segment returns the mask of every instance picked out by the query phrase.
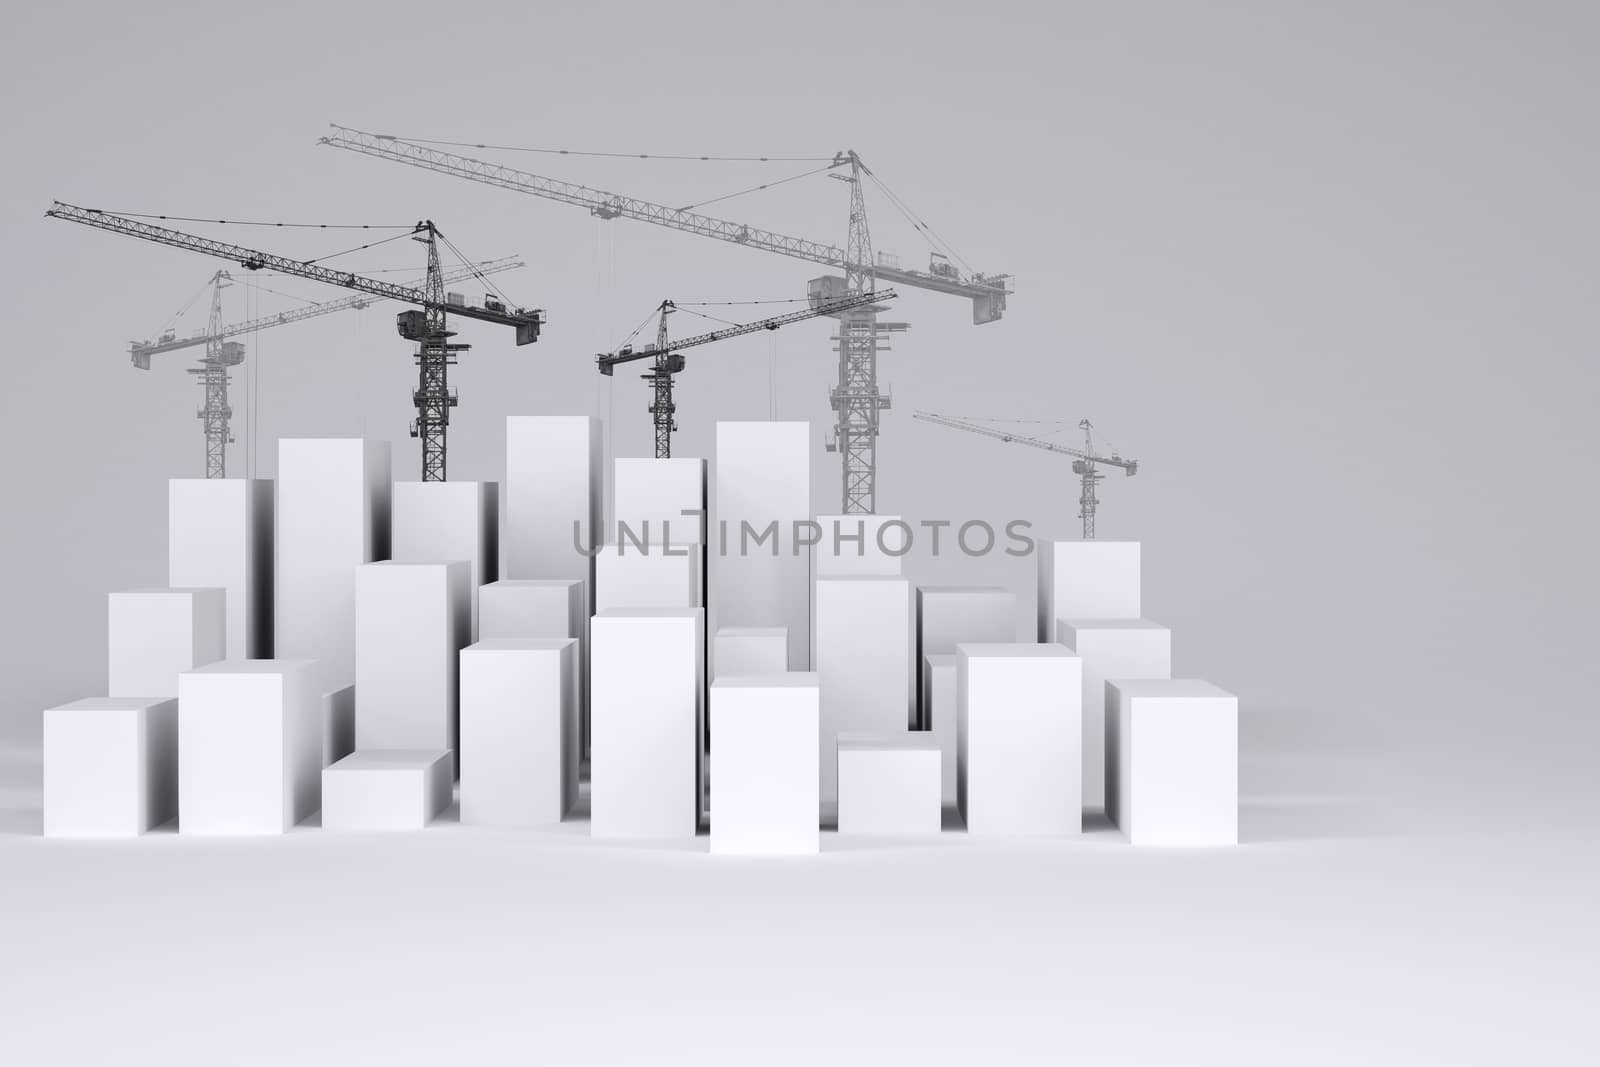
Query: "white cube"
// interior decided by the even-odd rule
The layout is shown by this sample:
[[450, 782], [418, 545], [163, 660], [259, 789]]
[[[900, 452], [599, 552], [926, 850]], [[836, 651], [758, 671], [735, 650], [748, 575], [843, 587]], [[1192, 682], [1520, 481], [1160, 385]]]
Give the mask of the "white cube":
[[269, 479], [224, 478], [216, 479], [173, 479], [169, 480], [168, 525], [168, 585], [177, 588], [220, 588], [225, 591], [226, 633], [226, 659], [271, 658], [273, 650], [274, 483]]
[[322, 702], [323, 752], [323, 766], [329, 766], [355, 751], [355, 686], [351, 684], [323, 694]]
[[785, 673], [788, 669], [788, 635], [785, 627], [726, 627], [717, 631], [713, 639], [714, 648], [710, 662], [716, 665], [715, 676], [766, 675]]
[[[821, 747], [824, 752], [833, 751], [840, 732], [891, 733], [906, 730], [912, 718], [911, 667], [912, 632], [910, 586], [905, 578], [859, 576], [819, 579], [816, 584], [816, 668], [822, 691]], [[824, 758], [821, 767], [821, 804], [831, 809], [837, 802], [836, 761]]]
[[274, 656], [318, 661], [321, 691], [331, 691], [355, 681], [355, 570], [360, 564], [390, 557], [390, 445], [386, 442], [350, 438], [281, 439], [278, 446]]
[[692, 837], [698, 830], [701, 798], [703, 655], [703, 615], [701, 609], [629, 609], [598, 614], [592, 621], [591, 834], [598, 837], [643, 838]]
[[715, 743], [711, 754], [715, 801], [710, 821], [710, 851], [723, 854], [805, 854], [819, 851], [819, 754], [820, 692], [816, 675], [798, 672], [756, 676], [725, 676], [713, 682], [710, 692], [710, 712]]
[[928, 733], [907, 731], [896, 734], [843, 733], [839, 737], [837, 747], [839, 805], [837, 830], [842, 834], [902, 835], [937, 834], [942, 830], [941, 761], [937, 740]]
[[180, 673], [224, 658], [226, 654], [226, 616], [224, 591], [219, 588], [146, 588], [108, 594], [108, 695], [115, 697], [176, 697]]
[[[1017, 611], [1015, 594], [1008, 589], [996, 586], [918, 586], [916, 590], [916, 663], [919, 669], [918, 692], [923, 686], [920, 671], [926, 657], [934, 655], [953, 655], [957, 644], [962, 642], [1003, 643], [1016, 641]], [[927, 707], [920, 706], [917, 723], [924, 729], [929, 728]]]
[[179, 676], [179, 829], [182, 834], [230, 835], [283, 833], [319, 807], [322, 758], [319, 676], [312, 661], [253, 660], [218, 662]]
[[936, 741], [941, 753], [941, 802], [945, 805], [957, 804], [957, 725], [958, 709], [955, 654], [925, 656], [923, 665], [921, 711], [924, 718], [923, 727]]
[[590, 416], [508, 416], [506, 422], [506, 473], [504, 489], [505, 536], [503, 542], [505, 563], [500, 573], [509, 578], [528, 579], [573, 578], [589, 581], [591, 570], [587, 552], [600, 543], [603, 505], [602, 423]]
[[641, 548], [631, 544], [607, 544], [595, 557], [595, 612], [642, 607], [657, 608], [690, 608], [703, 606], [704, 550], [699, 546], [648, 546]]
[[178, 707], [176, 699], [120, 698], [89, 698], [46, 710], [43, 716], [43, 832], [46, 837], [89, 836], [136, 836], [178, 815]]
[[1082, 540], [1072, 541], [1040, 542], [1037, 547], [1039, 566], [1038, 573], [1037, 638], [1042, 644], [1055, 641], [1055, 621], [1062, 618], [1106, 619], [1138, 619], [1141, 614], [1140, 544], [1136, 542]]
[[1134, 845], [1224, 845], [1238, 842], [1238, 697], [1206, 682], [1195, 680], [1128, 680], [1107, 682], [1108, 766], [1111, 775], [1109, 815]]
[[958, 805], [969, 834], [1078, 834], [1082, 826], [1082, 784], [1081, 663], [1075, 655], [1059, 644], [959, 644], [957, 651], [958, 728]]
[[570, 638], [581, 639], [587, 634], [584, 583], [581, 579], [501, 579], [480, 589], [480, 640]]
[[482, 640], [462, 651], [460, 659], [461, 823], [500, 826], [522, 826], [559, 823], [576, 802], [579, 777], [577, 642], [572, 638]]
[[817, 542], [813, 548], [813, 567], [816, 578], [859, 576], [899, 576], [902, 572], [902, 560], [913, 545], [913, 536], [908, 525], [898, 516], [871, 514], [817, 515], [814, 520], [820, 529]]
[[1056, 640], [1079, 655], [1083, 670], [1084, 786], [1083, 804], [1088, 808], [1103, 809], [1106, 805], [1106, 681], [1122, 679], [1166, 679], [1171, 677], [1171, 630], [1143, 619], [1062, 619], [1057, 622]]
[[392, 559], [397, 562], [440, 563], [464, 560], [470, 564], [470, 588], [472, 635], [474, 641], [479, 633], [480, 587], [499, 578], [499, 485], [495, 482], [452, 481], [448, 482], [396, 482], [393, 487], [392, 518]]
[[452, 789], [452, 753], [442, 750], [360, 750], [322, 770], [322, 827], [334, 831], [373, 831], [422, 829], [450, 804]]
[[469, 563], [458, 561], [440, 564], [378, 562], [359, 567], [356, 576], [356, 749], [456, 749], [458, 654], [467, 645], [470, 628]]
[[669, 458], [618, 458], [613, 462], [614, 525], [605, 540], [625, 542], [631, 537], [652, 545], [696, 545], [705, 543], [706, 517], [706, 460], [698, 458], [673, 457]]
[[811, 670], [810, 555], [798, 546], [794, 525], [808, 521], [811, 515], [810, 424], [803, 422], [721, 422], [716, 423], [716, 448], [713, 472], [714, 491], [710, 559], [711, 631], [729, 627], [785, 627], [789, 641], [788, 665], [795, 670]]

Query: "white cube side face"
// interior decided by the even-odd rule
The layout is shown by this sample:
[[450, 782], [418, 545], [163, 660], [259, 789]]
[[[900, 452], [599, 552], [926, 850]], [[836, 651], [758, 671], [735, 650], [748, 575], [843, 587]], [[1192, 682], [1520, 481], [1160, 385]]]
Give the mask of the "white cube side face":
[[941, 760], [941, 801], [943, 805], [955, 805], [957, 801], [957, 710], [956, 657], [950, 654], [925, 656], [922, 677], [922, 711], [925, 729], [932, 733], [940, 748]]
[[1087, 809], [1107, 808], [1106, 684], [1109, 679], [1167, 679], [1171, 677], [1171, 630], [1145, 620], [1108, 620], [1058, 619], [1056, 641], [1077, 653], [1083, 663], [1084, 790], [1083, 803]]
[[710, 828], [710, 848], [713, 853], [755, 855], [808, 854], [819, 849], [819, 749], [820, 695], [815, 675], [798, 674], [774, 676], [740, 676], [712, 684], [709, 708], [716, 742], [711, 755], [715, 797]]
[[1139, 542], [1095, 541], [1058, 541], [1039, 543], [1037, 639], [1042, 643], [1055, 641], [1055, 620], [1063, 618], [1100, 619], [1138, 619], [1141, 615], [1141, 551]]
[[[1016, 595], [1006, 588], [996, 587], [919, 586], [916, 591], [916, 659], [919, 690], [921, 685], [921, 668], [925, 657], [936, 655], [953, 655], [959, 642], [1004, 643], [1016, 641]], [[923, 729], [928, 727], [927, 709], [919, 704], [919, 722]]]
[[488, 641], [469, 647], [461, 652], [461, 820], [465, 825], [526, 826], [559, 823], [573, 805], [577, 792], [577, 641], [568, 639]]
[[354, 754], [322, 771], [323, 829], [333, 831], [382, 831], [417, 830], [426, 827], [449, 803], [451, 760], [449, 752], [376, 750]]
[[[825, 752], [833, 751], [840, 732], [890, 733], [907, 730], [914, 712], [911, 685], [911, 602], [908, 582], [902, 578], [823, 578], [816, 583], [816, 668], [822, 692], [821, 748]], [[821, 769], [821, 802], [825, 810], [837, 804], [837, 761], [824, 759]]]
[[930, 745], [895, 747], [891, 745], [853, 746], [842, 738], [837, 749], [839, 802], [838, 829], [840, 834], [897, 835], [938, 834], [942, 827], [942, 806], [940, 800], [940, 752]]
[[43, 831], [46, 837], [107, 837], [136, 836], [177, 815], [177, 700], [148, 701], [111, 698], [93, 698], [46, 710], [43, 717], [44, 766]]
[[1118, 719], [1118, 798], [1115, 806], [1118, 823], [1133, 845], [1189, 846], [1231, 845], [1238, 842], [1238, 698], [1211, 685], [1182, 681], [1115, 684]]
[[645, 544], [683, 546], [704, 544], [706, 527], [706, 460], [698, 458], [673, 457], [669, 458], [619, 458], [615, 460], [613, 473], [614, 525], [602, 540], [615, 543], [628, 543], [630, 538]]
[[113, 593], [108, 595], [108, 695], [115, 697], [176, 697], [179, 674], [222, 659], [226, 656], [226, 615], [224, 591], [219, 588], [197, 589], [144, 589]]
[[480, 640], [576, 638], [582, 640], [585, 636], [584, 583], [577, 579], [529, 580], [502, 579], [484, 587], [480, 594]]
[[503, 505], [505, 525], [503, 576], [520, 579], [574, 578], [589, 582], [592, 570], [585, 550], [599, 544], [603, 505], [602, 432], [600, 420], [586, 416], [508, 416], [506, 423], [506, 473]]
[[329, 691], [355, 681], [355, 570], [360, 565], [390, 556], [390, 452], [388, 443], [358, 439], [284, 439], [279, 441], [276, 520], [276, 590], [274, 655], [283, 659], [317, 659], [321, 689]]
[[595, 558], [595, 603], [597, 612], [638, 608], [693, 608], [703, 606], [703, 550], [698, 546], [650, 546], [642, 550], [632, 545], [616, 546], [606, 545]]
[[176, 588], [221, 588], [225, 594], [226, 629], [225, 659], [268, 658], [272, 655], [273, 483], [270, 479], [173, 479], [169, 481], [168, 524], [169, 586]]
[[795, 524], [809, 521], [812, 514], [811, 495], [810, 426], [804, 422], [723, 422], [717, 422], [709, 557], [711, 598], [709, 624], [712, 631], [733, 627], [784, 627], [788, 633], [788, 668], [798, 671], [811, 670], [810, 553], [796, 547]]
[[962, 644], [957, 650], [958, 730], [958, 796], [968, 833], [1021, 834], [1079, 834], [1082, 824], [1081, 665], [1077, 657], [1059, 645], [996, 645]]
[[591, 739], [591, 833], [598, 837], [637, 838], [693, 837], [699, 824], [703, 665], [703, 617], [700, 609], [631, 610], [627, 613], [602, 613], [592, 620]]
[[780, 627], [761, 628], [749, 627], [735, 627], [719, 630], [714, 637], [711, 661], [715, 666], [717, 677], [782, 674], [789, 670], [787, 629]]
[[821, 529], [820, 539], [813, 548], [813, 567], [816, 578], [864, 576], [898, 576], [902, 574], [903, 560], [914, 542], [913, 532], [900, 516], [873, 514], [817, 515], [815, 521]]
[[498, 578], [498, 482], [396, 482], [393, 487], [392, 559], [397, 562], [420, 563], [445, 563], [464, 559], [471, 565], [469, 582], [474, 640], [479, 632], [480, 587]]

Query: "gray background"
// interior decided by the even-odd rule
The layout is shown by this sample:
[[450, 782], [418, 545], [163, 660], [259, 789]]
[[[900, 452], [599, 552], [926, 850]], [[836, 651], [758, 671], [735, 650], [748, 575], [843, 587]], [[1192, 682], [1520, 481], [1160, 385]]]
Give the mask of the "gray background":
[[[13, 1033], [34, 1057], [76, 1046], [50, 1023], [68, 996], [152, 1035], [154, 992], [200, 984], [175, 1053], [196, 1051], [291, 991], [309, 965], [358, 1003], [309, 1007], [251, 1054], [364, 1037], [349, 1055], [506, 1047], [508, 1020], [533, 1002], [566, 1020], [542, 1038], [574, 1062], [648, 1048], [662, 1058], [775, 1040], [773, 1056], [1040, 1055], [1046, 1047], [1159, 1059], [1162, 1045], [1268, 1060], [1583, 1058], [1573, 1025], [1594, 937], [1594, 864], [1596, 427], [1596, 7], [1582, 3], [547, 5], [300, 4], [226, 8], [201, 3], [36, 9], [3, 40], [8, 413], [0, 655], [9, 829], [0, 839], [0, 924], [17, 967], [0, 985], [29, 1022]], [[41, 218], [52, 197], [92, 207], [240, 218], [395, 224], [430, 216], [473, 257], [522, 253], [530, 268], [495, 279], [517, 300], [549, 309], [545, 339], [519, 350], [496, 328], [467, 324], [451, 475], [499, 478], [506, 413], [612, 413], [612, 454], [647, 455], [646, 390], [630, 373], [604, 385], [590, 362], [660, 301], [801, 296], [808, 265], [313, 146], [327, 120], [404, 135], [620, 151], [820, 155], [851, 146], [980, 270], [1015, 272], [1018, 290], [1003, 322], [975, 329], [963, 301], [910, 290], [888, 316], [913, 322], [881, 370], [895, 397], [880, 446], [881, 511], [913, 518], [1030, 518], [1041, 532], [1075, 536], [1076, 487], [1065, 459], [912, 421], [910, 410], [1096, 422], [1142, 472], [1105, 482], [1100, 536], [1143, 540], [1147, 615], [1174, 627], [1176, 667], [1242, 694], [1246, 849], [1185, 860], [1091, 842], [1080, 848], [837, 850], [814, 868], [715, 868], [698, 856], [505, 842], [502, 852], [383, 841], [353, 856], [304, 834], [272, 848], [58, 850], [36, 839], [38, 709], [103, 690], [104, 593], [165, 580], [165, 478], [200, 474], [199, 394], [172, 355], [137, 373], [125, 355], [218, 266], [210, 260]], [[364, 434], [394, 439], [397, 476], [413, 476], [409, 356], [384, 305], [261, 334], [248, 355], [257, 375], [256, 472], [270, 476], [281, 435]], [[814, 421], [816, 509], [836, 510], [837, 465], [821, 451], [834, 364], [823, 324], [694, 351], [681, 384], [679, 455], [707, 454], [715, 419], [766, 417], [775, 366], [778, 416]], [[803, 168], [522, 156], [523, 167], [672, 204], [697, 201]], [[818, 176], [708, 212], [842, 244], [847, 190]], [[1032, 561], [915, 560], [913, 579], [1032, 584]], [[308, 257], [362, 242], [360, 234], [221, 228], [236, 242]], [[870, 189], [875, 245], [921, 266], [926, 246]], [[417, 246], [398, 241], [349, 265], [411, 267]], [[186, 921], [146, 926], [138, 899], [182, 903]], [[509, 986], [471, 969], [479, 957], [502, 959]], [[453, 936], [420, 924], [475, 913]], [[390, 957], [443, 985], [394, 978]], [[391, 1005], [434, 1006], [394, 1027]], [[231, 320], [247, 309], [243, 284], [229, 291]]]

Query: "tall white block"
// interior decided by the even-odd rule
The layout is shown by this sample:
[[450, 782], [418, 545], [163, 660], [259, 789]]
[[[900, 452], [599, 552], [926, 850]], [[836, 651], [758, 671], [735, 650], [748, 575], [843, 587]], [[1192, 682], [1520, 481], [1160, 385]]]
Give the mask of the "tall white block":
[[1140, 543], [1090, 540], [1038, 542], [1038, 568], [1037, 638], [1042, 644], [1055, 641], [1055, 621], [1062, 618], [1106, 619], [1138, 619], [1141, 615]]
[[789, 641], [788, 667], [799, 672], [811, 669], [810, 571], [808, 553], [796, 543], [795, 523], [808, 521], [811, 514], [810, 424], [798, 422], [717, 422], [713, 470], [714, 490], [710, 560], [710, 624], [712, 632], [727, 627], [786, 627]]
[[1016, 834], [1078, 834], [1082, 829], [1082, 786], [1081, 663], [1075, 655], [1059, 644], [960, 644], [957, 650], [958, 728], [958, 805], [969, 833]]
[[805, 854], [819, 851], [819, 764], [820, 690], [816, 674], [796, 672], [757, 676], [725, 676], [711, 683], [710, 712], [715, 743], [711, 756], [715, 797], [710, 823], [710, 851], [723, 854]]
[[457, 749], [458, 654], [469, 642], [470, 566], [465, 560], [439, 564], [377, 562], [357, 568], [356, 582], [356, 749]]
[[637, 607], [688, 608], [703, 606], [703, 549], [698, 545], [678, 546], [655, 545], [641, 548], [631, 544], [607, 544], [595, 558], [595, 608], [597, 612]]
[[[821, 751], [832, 752], [840, 732], [890, 733], [907, 730], [912, 708], [911, 682], [912, 612], [909, 584], [905, 578], [856, 576], [819, 579], [816, 583], [816, 671], [820, 680], [822, 700]], [[824, 808], [837, 803], [836, 760], [824, 759], [821, 766], [821, 798]]]
[[[920, 670], [926, 656], [953, 655], [957, 644], [963, 642], [992, 643], [1008, 643], [1016, 640], [1016, 597], [1008, 588], [995, 586], [919, 586], [916, 591], [916, 663], [919, 669], [918, 686], [921, 693], [922, 681]], [[918, 726], [929, 729], [927, 707], [919, 707]], [[955, 735], [952, 728], [949, 734], [952, 743]]]
[[699, 458], [674, 457], [670, 458], [618, 458], [613, 463], [613, 527], [606, 532], [605, 541], [625, 542], [624, 526], [635, 539], [652, 544], [689, 545], [704, 544], [707, 527], [706, 504], [706, 461]]
[[582, 637], [587, 631], [584, 582], [578, 579], [502, 579], [480, 589], [480, 640]]
[[108, 695], [114, 697], [173, 697], [178, 693], [178, 676], [183, 672], [226, 657], [226, 627], [225, 594], [221, 588], [148, 588], [108, 594]]
[[921, 708], [925, 729], [935, 739], [941, 754], [941, 803], [947, 805], [957, 804], [957, 780], [958, 706], [956, 676], [956, 658], [954, 654], [924, 656], [922, 675]]
[[788, 634], [784, 627], [724, 627], [714, 635], [712, 661], [716, 666], [715, 677], [782, 674], [788, 670]]
[[323, 766], [332, 765], [355, 750], [355, 686], [351, 684], [323, 694], [322, 698]]
[[461, 820], [463, 824], [518, 826], [559, 823], [577, 801], [579, 777], [579, 731], [577, 643], [574, 638], [483, 640], [462, 651], [460, 659], [461, 681], [460, 745], [461, 771]]
[[178, 707], [176, 699], [124, 698], [91, 698], [46, 710], [43, 716], [43, 831], [45, 836], [135, 836], [178, 815]]
[[1107, 683], [1108, 761], [1111, 776], [1109, 814], [1133, 845], [1236, 845], [1238, 838], [1238, 697], [1206, 682], [1195, 680], [1126, 680]]
[[322, 691], [331, 691], [355, 681], [355, 571], [360, 564], [390, 558], [390, 448], [387, 442], [349, 438], [280, 439], [278, 453], [274, 655], [281, 658], [317, 659]]
[[319, 808], [322, 755], [318, 674], [312, 661], [250, 660], [215, 663], [179, 676], [179, 830], [185, 834], [267, 834], [284, 832]]
[[703, 609], [638, 609], [599, 613], [592, 621], [593, 653], [591, 763], [591, 833], [598, 837], [649, 838], [693, 836], [697, 831], [700, 811], [703, 662]]
[[903, 732], [896, 734], [840, 734], [837, 747], [839, 804], [837, 832], [880, 835], [938, 834], [942, 828], [942, 807], [940, 797], [941, 760], [937, 741], [925, 732]]
[[175, 588], [222, 588], [225, 593], [226, 631], [226, 659], [269, 658], [273, 655], [273, 537], [274, 483], [269, 479], [173, 479], [169, 480], [168, 520], [168, 583]]
[[1169, 679], [1171, 675], [1171, 630], [1143, 619], [1060, 619], [1056, 628], [1056, 641], [1075, 652], [1082, 662], [1084, 751], [1083, 802], [1086, 808], [1101, 809], [1106, 806], [1106, 681], [1116, 679]]
[[334, 831], [410, 830], [423, 828], [450, 804], [453, 782], [451, 753], [444, 750], [367, 750], [354, 752], [322, 771], [322, 828]]
[[913, 537], [899, 516], [871, 514], [817, 515], [814, 521], [820, 528], [819, 538], [813, 548], [815, 578], [861, 576], [898, 576], [902, 574], [902, 560], [911, 547]]
[[589, 416], [508, 416], [506, 426], [504, 576], [511, 578], [574, 578], [589, 581], [591, 572], [588, 556], [578, 548], [591, 549], [599, 543], [602, 520], [602, 423]]
[[393, 487], [392, 520], [392, 559], [397, 562], [441, 563], [464, 559], [471, 564], [470, 587], [472, 636], [475, 641], [479, 632], [480, 587], [499, 578], [499, 486], [497, 482], [396, 482]]

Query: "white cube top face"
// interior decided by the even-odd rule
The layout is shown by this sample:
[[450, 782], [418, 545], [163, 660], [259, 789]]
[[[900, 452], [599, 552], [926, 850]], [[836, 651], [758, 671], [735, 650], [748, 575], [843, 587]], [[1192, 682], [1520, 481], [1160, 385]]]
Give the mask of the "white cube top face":
[[1141, 615], [1141, 551], [1139, 542], [1095, 541], [1039, 542], [1037, 637], [1042, 643], [1055, 640], [1055, 621], [1062, 618], [1105, 619], [1121, 618], [1138, 619]]
[[641, 542], [650, 545], [704, 545], [707, 525], [706, 506], [706, 460], [698, 458], [673, 457], [669, 458], [619, 458], [614, 461], [613, 480], [613, 527], [605, 532], [604, 541], [611, 543]]
[[44, 748], [43, 831], [46, 837], [113, 837], [138, 835], [177, 816], [178, 721], [176, 699], [90, 698], [44, 711], [43, 721]]
[[603, 510], [602, 427], [600, 420], [586, 416], [508, 416], [506, 424], [506, 464], [502, 506], [505, 514], [504, 577], [523, 579], [576, 578], [588, 581], [592, 570], [587, 552], [600, 542]]
[[1057, 624], [1057, 642], [1075, 651], [1083, 661], [1084, 804], [1087, 809], [1102, 809], [1108, 807], [1106, 748], [1106, 686], [1107, 680], [1168, 679], [1171, 675], [1171, 630], [1144, 619], [1120, 620], [1061, 619]]
[[389, 443], [352, 438], [292, 439], [279, 440], [276, 519], [275, 656], [317, 659], [324, 692], [355, 681], [355, 568], [390, 555], [391, 476]]
[[712, 523], [709, 536], [710, 600], [709, 623], [712, 632], [729, 627], [784, 627], [789, 641], [788, 664], [797, 671], [811, 668], [810, 553], [796, 550], [795, 524], [811, 519], [811, 444], [809, 423], [795, 422], [717, 422], [712, 488]]
[[176, 697], [180, 673], [224, 658], [226, 654], [226, 607], [224, 590], [217, 588], [143, 588], [108, 594], [108, 695], [116, 697]]
[[274, 484], [270, 479], [200, 479], [169, 479], [168, 510], [168, 577], [172, 588], [222, 588], [225, 593], [226, 631], [226, 658], [270, 658], [273, 650]]
[[1134, 680], [1108, 683], [1108, 768], [1111, 781], [1111, 815], [1133, 845], [1208, 846], [1238, 843], [1238, 703], [1235, 695], [1199, 680]]
[[819, 539], [813, 548], [814, 572], [817, 578], [865, 576], [899, 576], [902, 572], [902, 560], [914, 543], [914, 534], [899, 516], [871, 514], [845, 515], [819, 515], [814, 520], [820, 528]]
[[716, 742], [712, 752], [715, 804], [710, 827], [710, 849], [714, 854], [783, 855], [816, 853], [819, 847], [818, 812], [820, 694], [815, 674], [795, 673], [759, 678], [752, 676], [719, 680], [710, 687], [710, 711]]

